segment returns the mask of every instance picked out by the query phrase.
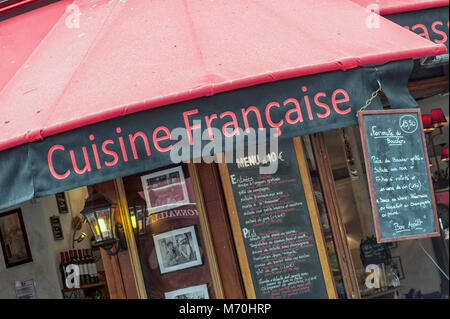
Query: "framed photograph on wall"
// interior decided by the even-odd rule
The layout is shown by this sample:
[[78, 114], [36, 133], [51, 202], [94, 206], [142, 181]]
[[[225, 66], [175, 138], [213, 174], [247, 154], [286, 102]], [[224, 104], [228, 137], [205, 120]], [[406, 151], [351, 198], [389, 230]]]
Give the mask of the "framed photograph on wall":
[[21, 209], [17, 209], [0, 214], [0, 240], [6, 267], [7, 268], [26, 263], [32, 262], [32, 257], [26, 232], [23, 220]]
[[55, 198], [57, 203], [59, 213], [61, 214], [65, 214], [69, 213], [69, 210], [65, 193], [64, 192], [60, 192], [60, 193], [55, 194]]
[[190, 226], [181, 228], [159, 234], [153, 236], [157, 258], [161, 274], [201, 265], [202, 263], [200, 251], [194, 226]]
[[51, 216], [50, 219], [50, 223], [52, 228], [54, 239], [55, 240], [63, 240], [64, 238], [63, 232], [63, 228], [62, 228], [59, 216]]
[[171, 168], [141, 176], [141, 180], [148, 211], [150, 214], [181, 206], [189, 203], [189, 199], [188, 192], [182, 168], [181, 166]]
[[184, 288], [171, 291], [165, 293], [165, 299], [209, 299], [209, 296], [207, 284], [200, 284], [202, 285], [198, 285]]

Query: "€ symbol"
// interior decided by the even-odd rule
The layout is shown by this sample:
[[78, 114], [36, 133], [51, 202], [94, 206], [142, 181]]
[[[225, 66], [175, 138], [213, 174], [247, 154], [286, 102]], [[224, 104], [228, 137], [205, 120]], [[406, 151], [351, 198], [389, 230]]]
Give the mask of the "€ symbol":
[[278, 158], [280, 161], [284, 161], [283, 154], [283, 152], [280, 152], [278, 156]]

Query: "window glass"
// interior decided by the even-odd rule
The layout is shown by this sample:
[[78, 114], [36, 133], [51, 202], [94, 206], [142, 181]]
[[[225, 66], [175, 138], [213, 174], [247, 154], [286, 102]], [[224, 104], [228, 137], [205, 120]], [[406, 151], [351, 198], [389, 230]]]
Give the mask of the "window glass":
[[316, 166], [309, 136], [302, 137], [306, 159], [307, 160], [312, 183], [312, 185], [318, 208], [318, 211], [320, 215], [323, 233], [330, 263], [332, 270], [338, 296], [341, 300], [347, 298], [342, 277], [340, 266], [338, 260], [331, 227], [327, 212], [322, 188], [320, 183], [319, 174]]
[[[445, 245], [445, 239], [439, 237], [414, 240], [405, 240], [392, 243], [376, 244], [374, 227], [363, 155], [358, 127], [348, 127], [348, 128], [324, 132], [324, 136], [331, 163], [341, 213], [347, 236], [348, 243], [357, 275], [362, 298], [448, 298], [448, 281], [435, 265], [440, 264], [440, 260], [448, 259], [448, 248], [444, 249]], [[375, 256], [371, 253], [377, 250], [382, 253]], [[443, 271], [448, 274], [448, 262], [447, 269]], [[379, 276], [374, 275], [378, 271]]]
[[183, 165], [165, 167], [155, 171], [150, 171], [123, 178], [129, 212], [140, 260], [143, 275], [148, 298], [153, 299], [206, 299], [215, 298], [211, 275], [199, 218], [199, 213], [187, 167]]

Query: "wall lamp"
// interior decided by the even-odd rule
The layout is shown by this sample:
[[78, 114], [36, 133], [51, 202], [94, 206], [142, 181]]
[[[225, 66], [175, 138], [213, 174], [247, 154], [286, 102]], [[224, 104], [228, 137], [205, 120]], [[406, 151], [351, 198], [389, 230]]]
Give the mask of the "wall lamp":
[[[115, 223], [115, 219], [114, 217], [117, 206], [102, 194], [97, 192], [94, 187], [93, 193], [86, 200], [84, 208], [80, 213], [88, 223], [95, 238], [95, 242], [94, 246], [102, 247], [107, 253], [109, 257], [116, 255], [120, 251], [126, 249], [126, 242], [124, 242], [123, 229], [119, 223]], [[117, 234], [120, 239], [116, 239], [116, 232]]]

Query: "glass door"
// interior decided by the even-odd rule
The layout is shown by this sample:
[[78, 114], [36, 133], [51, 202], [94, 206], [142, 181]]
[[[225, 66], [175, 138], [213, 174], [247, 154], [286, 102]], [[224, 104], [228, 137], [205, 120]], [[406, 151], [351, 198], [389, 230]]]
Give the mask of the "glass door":
[[204, 213], [203, 204], [198, 202], [199, 195], [195, 196], [195, 170], [192, 170], [193, 164], [181, 164], [166, 167], [129, 176], [123, 178], [123, 189], [126, 200], [127, 212], [137, 250], [138, 260], [142, 273], [143, 280], [147, 297], [151, 299], [205, 299], [222, 298], [223, 294], [208, 227]]
[[[359, 128], [355, 126], [337, 130], [333, 130], [322, 133], [331, 168], [334, 187], [338, 195], [337, 200], [347, 244], [350, 250], [352, 264], [356, 272], [361, 298], [380, 298], [384, 299], [399, 298], [409, 299], [418, 298], [448, 298], [448, 280], [444, 274], [449, 272], [444, 265], [440, 265], [443, 273], [435, 266], [439, 264], [439, 249], [435, 243], [438, 238], [430, 238], [398, 241], [393, 243], [377, 244], [374, 237], [375, 233], [363, 155], [359, 132]], [[383, 254], [371, 254], [370, 251], [383, 251]]]
[[336, 203], [337, 199], [337, 195], [334, 188], [328, 159], [328, 154], [323, 141], [323, 135], [321, 133], [307, 136], [302, 138], [314, 192], [321, 220], [324, 237], [328, 255], [332, 269], [337, 292], [340, 299], [353, 298], [358, 298], [359, 296], [354, 270], [350, 262], [348, 247], [346, 242], [339, 210]]

